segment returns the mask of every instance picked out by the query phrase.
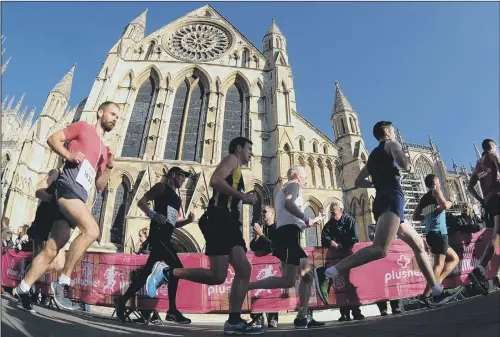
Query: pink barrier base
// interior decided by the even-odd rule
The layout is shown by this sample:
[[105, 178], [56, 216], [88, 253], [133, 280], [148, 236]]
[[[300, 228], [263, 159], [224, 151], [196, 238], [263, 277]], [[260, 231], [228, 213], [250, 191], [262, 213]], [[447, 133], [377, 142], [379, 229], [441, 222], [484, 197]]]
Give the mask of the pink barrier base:
[[[418, 267], [413, 253], [409, 247], [400, 240], [395, 240], [387, 257], [350, 271], [348, 275], [337, 278], [330, 292], [330, 303], [335, 307], [357, 304], [367, 304], [385, 300], [417, 296], [425, 289], [425, 280]], [[108, 254], [103, 253], [86, 253], [72, 274], [70, 297], [76, 300], [91, 304], [111, 306], [114, 298], [125, 292], [133, 276], [146, 263], [147, 255]], [[198, 284], [183, 280], [179, 282], [177, 305], [180, 310], [187, 313], [220, 313], [228, 311], [228, 297], [234, 275], [234, 270], [230, 266], [224, 284], [212, 286]], [[446, 288], [468, 283], [467, 275], [477, 264], [491, 236], [491, 229], [472, 234], [460, 234], [450, 238], [450, 244], [460, 257], [460, 263], [443, 283]], [[279, 289], [273, 290], [253, 290], [248, 294], [244, 306], [244, 311], [260, 312], [270, 312], [284, 310], [296, 310], [298, 305], [298, 279], [296, 285], [286, 293]], [[10, 251], [2, 255], [1, 282], [3, 286], [13, 287], [17, 286], [31, 261], [31, 253]], [[252, 267], [251, 280], [258, 280], [274, 275], [280, 276], [280, 261], [273, 256], [257, 257], [252, 253], [247, 254]], [[168, 309], [167, 285], [160, 287], [156, 297], [151, 299], [145, 295], [145, 289], [141, 290], [134, 299], [138, 308], [164, 311]], [[306, 249], [310, 262], [317, 267], [337, 263], [342, 258], [333, 252], [321, 249]], [[180, 259], [186, 268], [202, 267], [207, 269], [209, 262], [204, 254], [180, 254]], [[500, 252], [497, 251], [487, 268], [487, 277], [491, 278], [498, 272]], [[57, 278], [54, 274], [46, 274], [37, 283], [44, 294], [49, 292], [49, 283]], [[325, 308], [317, 296], [313, 286], [310, 308]], [[358, 243], [353, 247], [354, 252], [372, 243]]]

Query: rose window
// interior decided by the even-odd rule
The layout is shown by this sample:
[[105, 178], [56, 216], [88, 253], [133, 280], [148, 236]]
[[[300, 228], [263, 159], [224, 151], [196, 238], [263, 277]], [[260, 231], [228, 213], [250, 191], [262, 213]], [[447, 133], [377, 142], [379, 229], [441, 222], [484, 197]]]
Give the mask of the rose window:
[[168, 44], [168, 49], [174, 56], [184, 60], [203, 61], [212, 60], [222, 56], [230, 47], [230, 39], [227, 33], [223, 30], [215, 26], [207, 24], [190, 24], [177, 29], [175, 32], [169, 39]]

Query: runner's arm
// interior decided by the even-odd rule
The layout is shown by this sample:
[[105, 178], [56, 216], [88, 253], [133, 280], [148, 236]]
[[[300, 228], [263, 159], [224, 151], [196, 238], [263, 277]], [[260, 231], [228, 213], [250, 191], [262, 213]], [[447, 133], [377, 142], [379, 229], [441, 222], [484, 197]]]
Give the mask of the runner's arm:
[[422, 214], [422, 208], [421, 203], [422, 201], [420, 200], [416, 208], [415, 209], [412, 217], [413, 221], [422, 221], [424, 220], [424, 216]]
[[237, 166], [237, 160], [236, 156], [232, 155], [227, 155], [221, 162], [217, 167], [212, 176], [209, 183], [210, 187], [216, 190], [220, 193], [243, 200], [245, 198], [245, 194], [240, 192], [227, 183], [226, 179]]
[[78, 122], [71, 124], [67, 127], [62, 130], [58, 131], [54, 133], [47, 139], [47, 143], [52, 150], [60, 156], [67, 160], [70, 158], [71, 154], [68, 149], [64, 148], [64, 143], [76, 139], [79, 135], [84, 126], [83, 121], [82, 122]]
[[144, 195], [139, 201], [138, 203], [138, 207], [149, 217], [151, 212], [153, 212], [153, 211], [149, 209], [148, 202], [155, 199], [158, 195], [159, 196], [164, 193], [165, 189], [165, 185], [161, 183], [157, 183], [147, 192]]
[[38, 184], [37, 189], [35, 193], [35, 197], [43, 201], [50, 202], [54, 196], [46, 192], [46, 189], [57, 179], [59, 174], [58, 171], [54, 171], [54, 173], [50, 175], [49, 175]]
[[405, 171], [410, 171], [411, 167], [411, 163], [410, 158], [407, 157], [404, 153], [402, 149], [402, 147], [400, 143], [395, 141], [387, 141], [387, 142], [384, 147], [385, 151], [391, 154], [394, 159], [398, 165], [399, 167]]
[[190, 212], [190, 213], [187, 218], [182, 220], [178, 220], [175, 225], [175, 228], [180, 228], [193, 222], [194, 220], [194, 213]]
[[360, 188], [371, 188], [373, 187], [373, 183], [368, 179], [370, 175], [368, 171], [368, 169], [366, 165], [365, 165], [358, 175], [354, 183], [355, 187]]
[[477, 183], [479, 179], [477, 173], [474, 171], [472, 174], [470, 179], [468, 185], [467, 189], [472, 196], [482, 204], [484, 204], [484, 199], [480, 197], [480, 196], [474, 188]]
[[109, 180], [113, 166], [114, 153], [110, 149], [109, 147], [106, 147], [106, 157], [102, 156], [98, 164], [99, 169], [95, 180], [97, 191], [102, 192]]
[[450, 209], [452, 205], [451, 201], [446, 200], [441, 190], [439, 189], [432, 191], [434, 198], [435, 196], [437, 203], [438, 201], [438, 206], [435, 211], [436, 213], [440, 213], [441, 211]]
[[308, 219], [302, 211], [298, 207], [295, 203], [295, 201], [298, 197], [300, 192], [300, 185], [296, 182], [290, 182], [282, 189], [285, 195], [285, 199], [284, 206], [287, 211], [296, 217], [303, 220], [305, 223]]

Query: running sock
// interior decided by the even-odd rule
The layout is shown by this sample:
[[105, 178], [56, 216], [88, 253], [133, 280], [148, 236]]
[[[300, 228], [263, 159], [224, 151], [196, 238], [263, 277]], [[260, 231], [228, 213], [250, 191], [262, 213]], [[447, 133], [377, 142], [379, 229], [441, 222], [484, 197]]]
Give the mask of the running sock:
[[485, 267], [480, 264], [477, 266], [477, 267], [484, 276], [485, 274]]
[[58, 282], [62, 285], [67, 285], [69, 286], [71, 281], [70, 277], [64, 274], [61, 274], [58, 280]]
[[229, 324], [233, 325], [238, 323], [242, 321], [241, 314], [239, 313], [229, 313], [229, 318], [228, 320]]
[[441, 295], [443, 292], [443, 287], [442, 289], [441, 285], [437, 284], [432, 287], [432, 295], [435, 297]]
[[20, 284], [20, 288], [21, 292], [25, 293], [29, 292], [29, 291], [31, 287], [32, 286], [30, 286], [26, 283], [24, 279], [23, 279]]
[[335, 266], [334, 266], [327, 268], [325, 271], [325, 275], [330, 278], [333, 279], [335, 279], [339, 274], [339, 273]]

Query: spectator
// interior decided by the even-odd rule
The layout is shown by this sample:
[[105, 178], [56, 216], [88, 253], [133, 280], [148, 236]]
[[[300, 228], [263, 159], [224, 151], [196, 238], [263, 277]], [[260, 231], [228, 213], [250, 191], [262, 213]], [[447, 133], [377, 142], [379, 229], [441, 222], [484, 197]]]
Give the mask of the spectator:
[[14, 232], [9, 228], [7, 227], [2, 230], [2, 253], [6, 253], [8, 249], [14, 248], [15, 246], [13, 239], [13, 236]]
[[[358, 242], [358, 237], [355, 218], [343, 213], [343, 204], [339, 201], [334, 201], [330, 207], [330, 219], [325, 225], [322, 232], [322, 247], [333, 249], [343, 258], [351, 255], [354, 244]], [[353, 318], [357, 320], [365, 319], [361, 313], [360, 306], [341, 307], [340, 310], [341, 316], [338, 321], [351, 321], [350, 313], [352, 310]], [[317, 290], [322, 300], [328, 304], [328, 297], [329, 279], [325, 277], [321, 285], [317, 284]], [[324, 274], [324, 273], [318, 269], [317, 274]]]
[[[264, 253], [269, 253], [272, 248], [272, 242], [275, 231], [277, 226], [275, 220], [275, 209], [271, 206], [265, 206], [262, 212], [262, 217], [263, 227], [259, 223], [254, 224], [255, 235], [254, 240], [252, 240], [251, 248], [253, 251], [260, 242], [265, 242], [264, 246], [266, 246], [265, 252], [264, 252], [255, 251], [256, 256], [268, 255]], [[268, 326], [270, 328], [276, 328], [278, 325], [278, 312], [272, 313], [266, 313]], [[264, 325], [263, 317], [263, 313], [252, 313], [251, 316], [252, 320], [258, 325]], [[256, 246], [253, 245], [257, 242]]]
[[149, 234], [149, 229], [146, 227], [139, 231], [139, 246], [137, 252], [135, 253], [139, 255], [142, 254], [149, 254], [151, 251], [151, 244], [148, 238]]
[[15, 244], [15, 247], [17, 251], [32, 251], [33, 249], [33, 244], [32, 240], [28, 235], [28, 231], [30, 227], [29, 225], [24, 225], [19, 232], [19, 234], [17, 240]]

